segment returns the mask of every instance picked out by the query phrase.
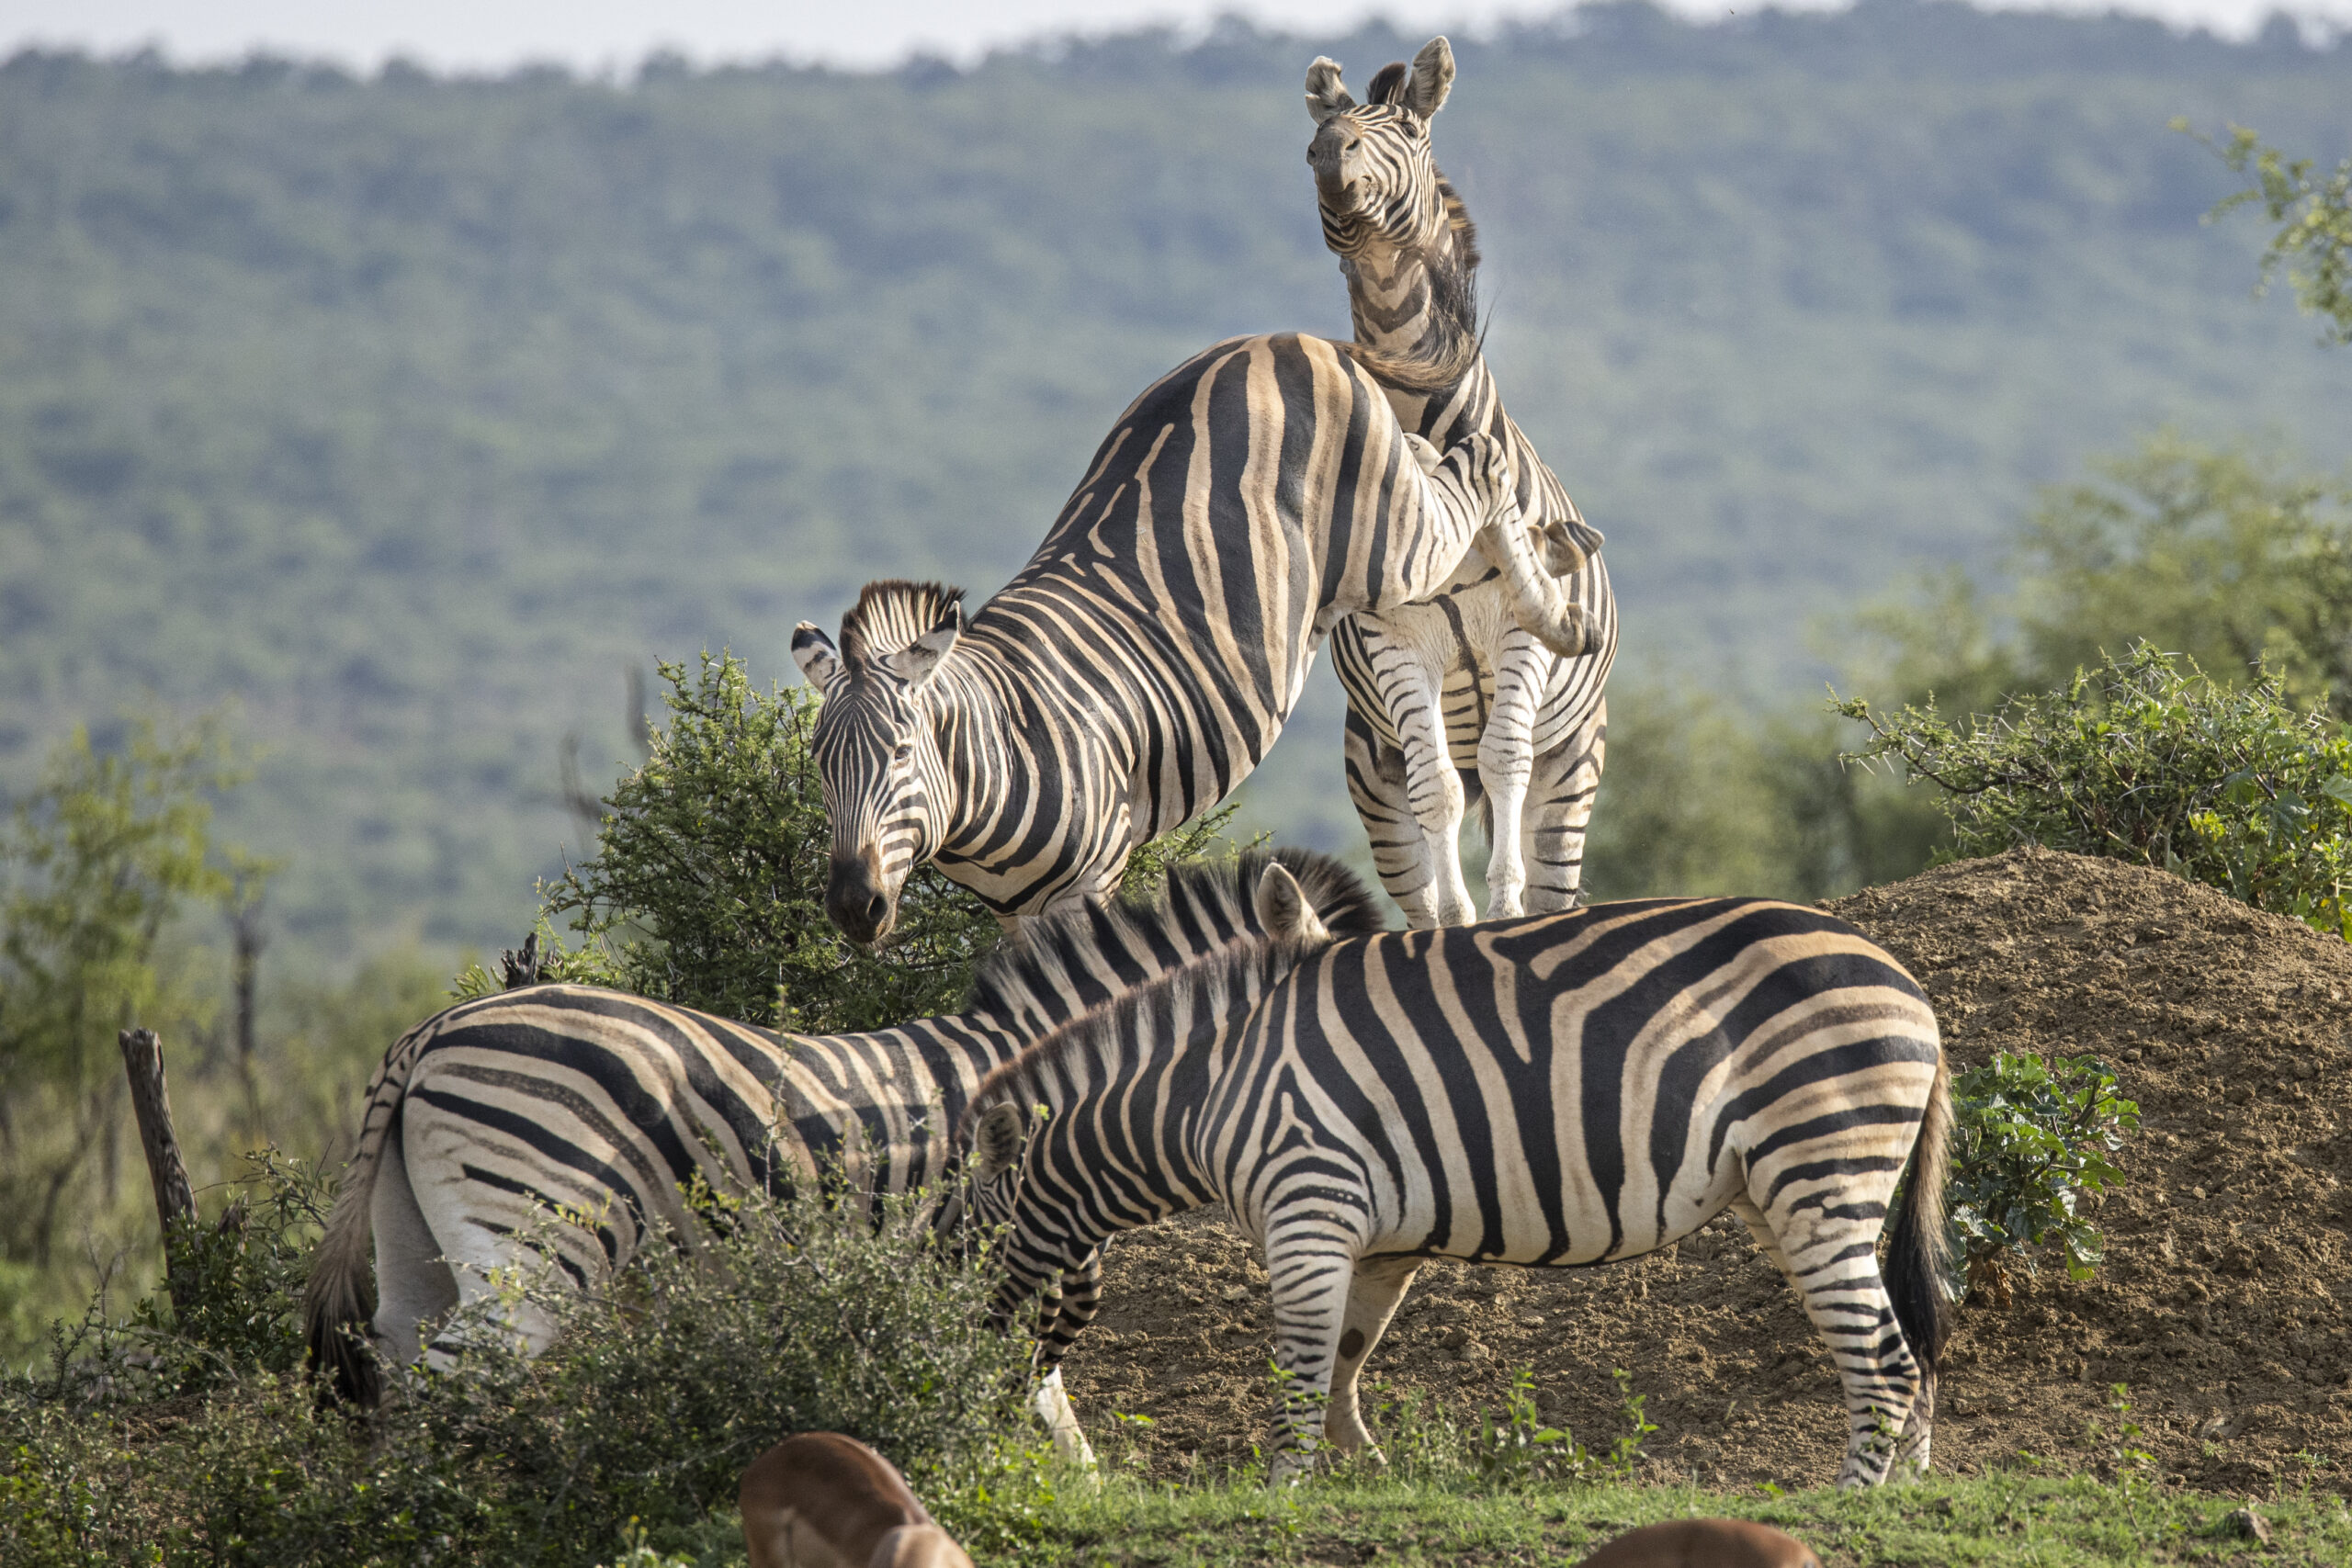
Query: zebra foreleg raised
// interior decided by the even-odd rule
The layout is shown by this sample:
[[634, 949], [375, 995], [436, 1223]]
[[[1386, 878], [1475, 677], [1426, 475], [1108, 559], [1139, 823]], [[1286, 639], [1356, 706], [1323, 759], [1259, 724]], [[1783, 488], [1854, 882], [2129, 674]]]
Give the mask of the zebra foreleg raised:
[[1357, 1262], [1348, 1293], [1342, 1327], [1337, 1343], [1329, 1398], [1324, 1423], [1324, 1435], [1345, 1455], [1365, 1454], [1375, 1465], [1386, 1462], [1363, 1420], [1360, 1406], [1360, 1373], [1378, 1344], [1422, 1261], [1415, 1257], [1366, 1258]]

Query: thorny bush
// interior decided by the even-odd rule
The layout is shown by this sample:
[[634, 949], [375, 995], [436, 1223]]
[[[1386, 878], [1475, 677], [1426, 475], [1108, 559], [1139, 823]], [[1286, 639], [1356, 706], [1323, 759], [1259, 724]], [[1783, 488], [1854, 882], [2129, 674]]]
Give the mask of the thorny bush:
[[2116, 1094], [2117, 1080], [2102, 1063], [2090, 1056], [2041, 1058], [2005, 1053], [1953, 1079], [1955, 1120], [1948, 1212], [1968, 1293], [1996, 1304], [2008, 1300], [2007, 1267], [2012, 1260], [2033, 1272], [2037, 1249], [2054, 1249], [2072, 1279], [2087, 1279], [2103, 1258], [2103, 1235], [2080, 1212], [2083, 1201], [2123, 1183], [2123, 1174], [2112, 1158], [2140, 1124], [2138, 1105]]

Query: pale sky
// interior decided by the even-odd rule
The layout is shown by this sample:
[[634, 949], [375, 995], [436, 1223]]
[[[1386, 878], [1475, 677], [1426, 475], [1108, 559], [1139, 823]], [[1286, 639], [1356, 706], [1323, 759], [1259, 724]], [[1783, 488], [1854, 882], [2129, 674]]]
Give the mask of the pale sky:
[[[860, 66], [888, 64], [919, 49], [969, 62], [991, 46], [1069, 32], [1102, 33], [1158, 21], [1197, 31], [1220, 13], [1237, 11], [1265, 26], [1294, 31], [1332, 31], [1374, 11], [1406, 29], [1474, 34], [1500, 17], [1546, 15], [1559, 7], [1547, 0], [668, 0], [660, 5], [627, 0], [0, 0], [0, 55], [29, 43], [74, 46], [110, 54], [153, 44], [176, 63], [213, 62], [263, 51], [371, 69], [395, 54], [444, 69], [494, 71], [528, 62], [559, 62], [587, 72], [630, 66], [656, 49], [673, 49], [697, 62], [776, 58]], [[2113, 7], [2238, 36], [2249, 35], [2273, 9], [2283, 8], [2335, 34], [2352, 26], [2350, 0], [2130, 0]], [[1670, 8], [1698, 17], [1719, 17], [1735, 8], [1718, 0], [1664, 0]], [[2057, 8], [2096, 11], [2110, 8], [2105, 0], [2064, 0]]]

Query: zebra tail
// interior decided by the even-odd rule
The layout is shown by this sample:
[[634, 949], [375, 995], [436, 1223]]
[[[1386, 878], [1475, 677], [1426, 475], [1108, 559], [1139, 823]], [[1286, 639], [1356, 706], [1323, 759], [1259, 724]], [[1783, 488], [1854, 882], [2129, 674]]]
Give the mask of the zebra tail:
[[334, 1395], [362, 1409], [373, 1408], [381, 1398], [381, 1372], [368, 1333], [378, 1305], [372, 1251], [372, 1196], [387, 1140], [395, 1134], [406, 1089], [420, 1057], [421, 1029], [410, 1032], [392, 1047], [369, 1087], [358, 1147], [346, 1167], [303, 1292], [302, 1309], [308, 1346], [307, 1371], [315, 1382], [323, 1376]]
[[1950, 1303], [1944, 1285], [1949, 1252], [1945, 1211], [1949, 1169], [1949, 1143], [1953, 1119], [1947, 1063], [1939, 1059], [1895, 1223], [1888, 1260], [1888, 1290], [1898, 1324], [1925, 1377], [1924, 1393], [1931, 1410], [1935, 1381], [1950, 1332]]

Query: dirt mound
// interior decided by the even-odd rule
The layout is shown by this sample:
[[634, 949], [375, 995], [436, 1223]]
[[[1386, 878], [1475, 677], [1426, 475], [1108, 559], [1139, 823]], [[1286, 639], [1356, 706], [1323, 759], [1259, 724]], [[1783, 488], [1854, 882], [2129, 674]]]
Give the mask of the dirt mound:
[[[2006, 1306], [1962, 1308], [1944, 1381], [1936, 1467], [1969, 1473], [2024, 1453], [2056, 1471], [2111, 1468], [2109, 1385], [2130, 1384], [2133, 1418], [2165, 1476], [2215, 1491], [2295, 1482], [2352, 1451], [2352, 1340], [2346, 1340], [2346, 1195], [2336, 1174], [2352, 1166], [2352, 947], [2168, 874], [2040, 850], [1952, 864], [1830, 907], [1883, 944], [1917, 975], [1937, 1008], [1956, 1069], [1983, 1064], [1996, 1050], [2098, 1054], [2141, 1106], [2144, 1129], [2120, 1158], [2130, 1185], [2098, 1211], [2109, 1259], [2090, 1282], [2047, 1265]], [[1648, 1441], [1649, 1474], [1705, 1483], [1825, 1484], [1843, 1449], [1844, 1419], [1834, 1371], [1792, 1295], [1729, 1218], [1647, 1259], [1586, 1271], [1535, 1271], [1431, 1263], [1420, 1273], [1369, 1374], [1461, 1410], [1499, 1399], [1512, 1369], [1531, 1365], [1545, 1417], [1602, 1447], [1619, 1430], [1611, 1368], [1627, 1368], [1660, 1429]], [[1253, 1250], [1220, 1220], [1203, 1213], [1115, 1239], [1108, 1249], [1105, 1308], [1067, 1372], [1080, 1411], [1098, 1432], [1114, 1411], [1152, 1418], [1132, 1430], [1135, 1459], [1156, 1474], [1241, 1460], [1271, 1433], [1266, 1279]]]

